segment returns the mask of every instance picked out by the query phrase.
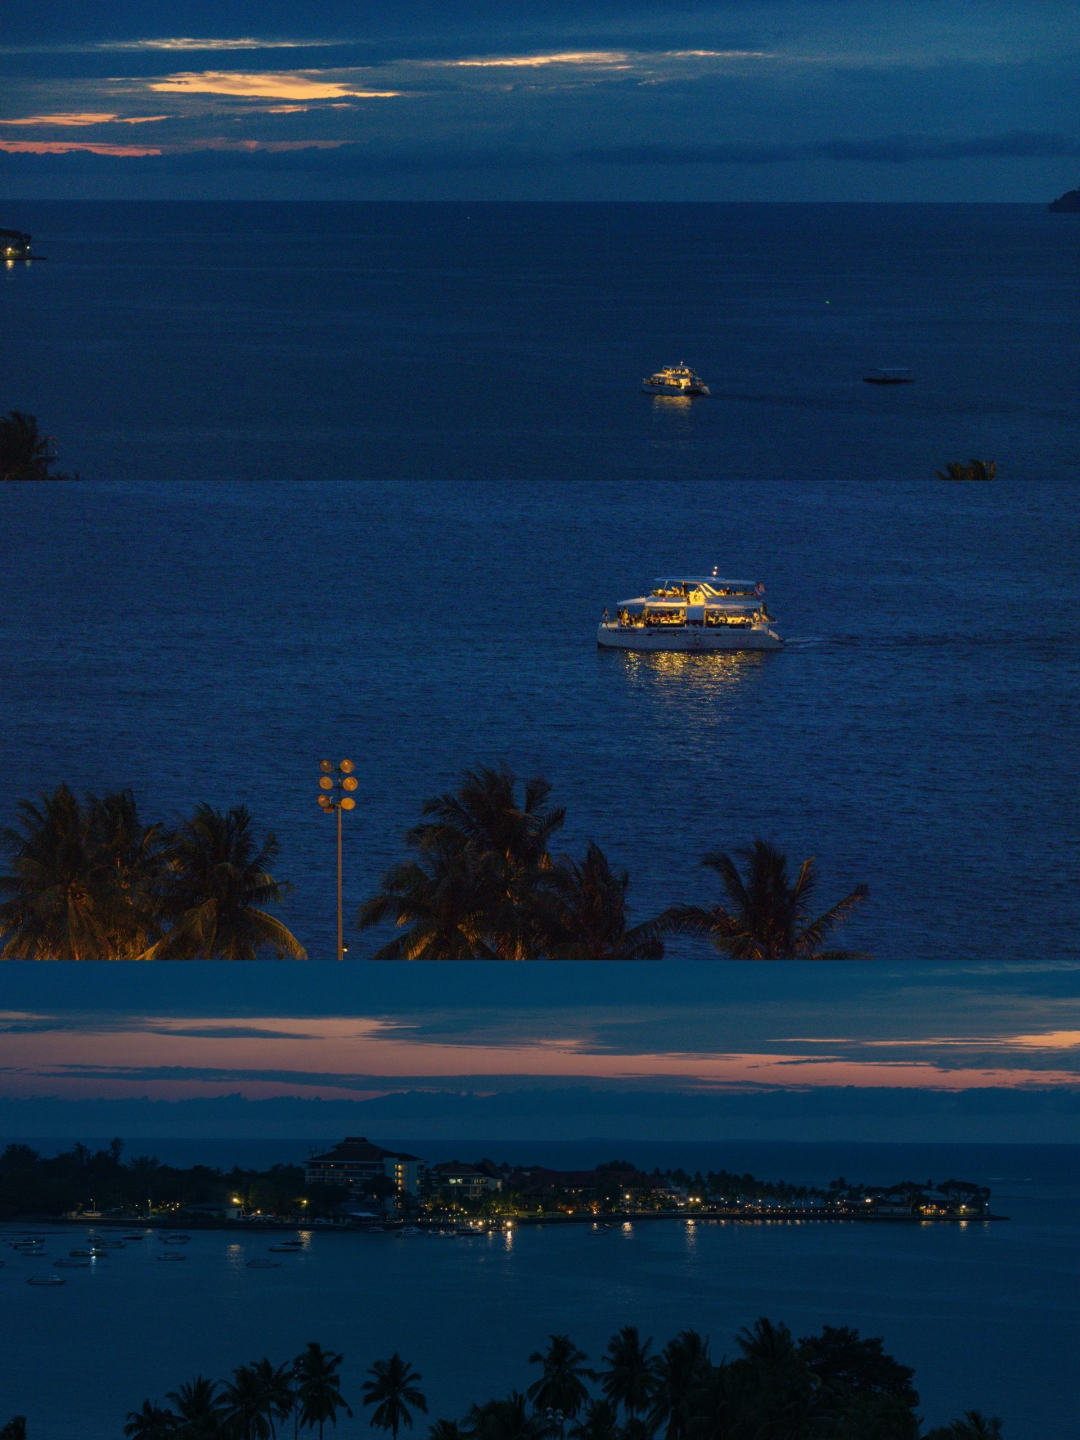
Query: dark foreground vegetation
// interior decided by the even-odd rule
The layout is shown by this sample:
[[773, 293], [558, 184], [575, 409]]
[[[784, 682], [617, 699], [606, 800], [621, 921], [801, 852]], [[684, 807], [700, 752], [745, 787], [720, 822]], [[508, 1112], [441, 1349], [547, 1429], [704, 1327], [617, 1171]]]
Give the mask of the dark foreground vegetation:
[[6, 959], [65, 960], [160, 959], [255, 959], [268, 952], [279, 958], [306, 959], [306, 952], [289, 930], [262, 907], [279, 901], [289, 888], [268, 872], [279, 849], [272, 833], [259, 842], [248, 810], [241, 805], [223, 813], [205, 804], [175, 826], [143, 822], [131, 791], [80, 800], [64, 784], [35, 803], [20, 801], [16, 827], [0, 830], [0, 847], [7, 853], [7, 871], [0, 874], [0, 957]]
[[[912, 1384], [914, 1372], [885, 1353], [880, 1338], [863, 1339], [849, 1327], [824, 1327], [820, 1334], [796, 1340], [787, 1326], [762, 1318], [736, 1335], [732, 1357], [713, 1358], [709, 1341], [694, 1330], [684, 1330], [659, 1351], [631, 1325], [611, 1337], [597, 1369], [567, 1335], [550, 1335], [547, 1348], [528, 1357], [539, 1373], [527, 1390], [475, 1403], [462, 1419], [438, 1418], [428, 1427], [428, 1440], [706, 1440], [994, 1440], [1002, 1436], [1000, 1421], [973, 1411], [947, 1425], [926, 1430], [917, 1412], [919, 1397]], [[123, 1434], [130, 1440], [273, 1440], [280, 1436], [325, 1430], [354, 1413], [340, 1382], [343, 1357], [310, 1342], [298, 1359], [279, 1365], [267, 1358], [234, 1368], [230, 1380], [216, 1382], [199, 1375], [157, 1401], [147, 1399], [128, 1415]], [[397, 1437], [429, 1412], [419, 1374], [397, 1353], [370, 1366], [358, 1398], [372, 1428]], [[0, 1430], [0, 1440], [24, 1440], [26, 1429]]]
[[0, 481], [66, 480], [72, 478], [53, 469], [56, 462], [56, 444], [53, 438], [42, 433], [35, 417], [14, 409], [0, 420]]
[[[623, 960], [662, 959], [669, 936], [693, 937], [710, 951], [736, 960], [872, 958], [831, 944], [831, 937], [869, 893], [864, 884], [816, 914], [817, 871], [812, 857], [792, 871], [783, 852], [760, 838], [730, 854], [716, 849], [701, 859], [715, 890], [705, 904], [676, 904], [650, 919], [634, 921], [627, 910], [628, 873], [615, 867], [593, 841], [579, 859], [551, 849], [566, 810], [551, 803], [552, 785], [541, 776], [521, 782], [504, 767], [466, 772], [458, 789], [426, 801], [420, 822], [405, 834], [410, 856], [384, 875], [379, 890], [361, 908], [356, 921], [361, 930], [390, 924], [398, 933], [375, 952], [374, 959]], [[241, 805], [223, 813], [205, 805], [175, 826], [143, 822], [131, 790], [80, 800], [64, 784], [35, 802], [19, 801], [16, 827], [0, 830], [7, 866], [0, 874], [0, 959], [206, 959], [307, 958], [299, 939], [266, 910], [291, 889], [269, 872], [280, 848], [272, 833], [258, 841], [249, 812]]]
[[413, 855], [385, 874], [379, 892], [362, 907], [357, 918], [361, 930], [389, 922], [403, 932], [376, 952], [376, 959], [662, 959], [667, 935], [702, 937], [720, 954], [739, 959], [822, 959], [867, 958], [826, 946], [828, 938], [868, 893], [864, 884], [815, 918], [812, 903], [817, 881], [813, 859], [804, 861], [793, 879], [784, 855], [761, 838], [732, 856], [719, 851], [707, 853], [701, 862], [720, 882], [721, 899], [707, 906], [677, 904], [653, 919], [631, 924], [626, 909], [629, 873], [614, 868], [597, 845], [590, 842], [582, 859], [552, 855], [551, 842], [564, 823], [566, 811], [549, 803], [553, 786], [539, 776], [519, 783], [506, 767], [467, 772], [458, 790], [429, 799], [405, 840]]

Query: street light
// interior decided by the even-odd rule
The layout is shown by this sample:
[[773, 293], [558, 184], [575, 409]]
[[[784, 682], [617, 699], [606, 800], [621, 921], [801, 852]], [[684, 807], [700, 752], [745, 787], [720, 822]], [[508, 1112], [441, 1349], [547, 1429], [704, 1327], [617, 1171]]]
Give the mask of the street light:
[[337, 922], [337, 934], [336, 959], [343, 960], [347, 949], [343, 941], [342, 903], [342, 835], [341, 810], [354, 810], [356, 802], [352, 794], [358, 787], [358, 781], [354, 775], [355, 763], [348, 759], [343, 759], [336, 767], [328, 760], [321, 760], [319, 766], [320, 772], [318, 802], [324, 813], [336, 812], [337, 864], [336, 912]]

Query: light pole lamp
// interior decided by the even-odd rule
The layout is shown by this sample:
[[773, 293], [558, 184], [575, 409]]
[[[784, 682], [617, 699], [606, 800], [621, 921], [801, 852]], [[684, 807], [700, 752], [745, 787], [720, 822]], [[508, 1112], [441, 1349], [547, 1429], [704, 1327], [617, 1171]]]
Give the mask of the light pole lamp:
[[342, 896], [342, 832], [341, 811], [354, 809], [356, 803], [352, 794], [358, 787], [358, 781], [353, 773], [355, 769], [354, 761], [344, 759], [336, 766], [329, 760], [320, 760], [320, 770], [318, 802], [324, 813], [336, 812], [336, 849], [337, 861], [336, 916], [337, 925], [336, 958], [343, 961], [346, 950], [343, 939]]

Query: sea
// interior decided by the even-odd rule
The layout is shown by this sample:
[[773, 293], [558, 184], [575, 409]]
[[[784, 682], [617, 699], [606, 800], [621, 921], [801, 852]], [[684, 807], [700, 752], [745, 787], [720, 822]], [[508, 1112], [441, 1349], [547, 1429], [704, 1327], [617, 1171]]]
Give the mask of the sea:
[[[914, 1369], [922, 1414], [932, 1426], [974, 1408], [1001, 1418], [1007, 1440], [1071, 1440], [1076, 1433], [1075, 1356], [1080, 1337], [1076, 1301], [1080, 1272], [1080, 1146], [668, 1144], [612, 1140], [539, 1145], [498, 1139], [470, 1146], [469, 1155], [573, 1167], [617, 1157], [643, 1167], [722, 1168], [820, 1185], [836, 1177], [885, 1183], [902, 1178], [967, 1178], [991, 1185], [994, 1212], [1009, 1218], [989, 1224], [640, 1222], [594, 1232], [589, 1226], [519, 1228], [470, 1239], [305, 1230], [298, 1255], [272, 1255], [272, 1232], [193, 1231], [182, 1262], [160, 1263], [167, 1249], [152, 1230], [84, 1269], [54, 1269], [53, 1262], [105, 1230], [99, 1226], [1, 1225], [0, 1302], [5, 1324], [0, 1356], [0, 1411], [26, 1415], [35, 1440], [117, 1440], [127, 1415], [146, 1399], [159, 1400], [197, 1373], [225, 1378], [234, 1366], [266, 1356], [282, 1364], [313, 1339], [344, 1354], [343, 1392], [357, 1414], [335, 1431], [345, 1440], [371, 1433], [360, 1400], [368, 1366], [397, 1350], [419, 1370], [429, 1409], [411, 1432], [422, 1436], [434, 1418], [461, 1418], [471, 1403], [525, 1388], [536, 1375], [527, 1358], [554, 1333], [569, 1333], [595, 1363], [615, 1330], [632, 1323], [660, 1344], [689, 1325], [708, 1335], [714, 1357], [735, 1355], [734, 1335], [761, 1315], [787, 1323], [798, 1338], [828, 1324], [854, 1326]], [[145, 1140], [128, 1147], [176, 1164], [257, 1165], [302, 1161], [307, 1147], [291, 1142]], [[45, 1259], [28, 1258], [7, 1245], [26, 1229], [44, 1237]], [[63, 1275], [63, 1287], [29, 1286], [30, 1276]], [[280, 1260], [280, 1268], [250, 1268], [252, 1260]], [[65, 1141], [33, 1142], [49, 1153]]]
[[[628, 876], [631, 920], [720, 897], [701, 857], [767, 837], [797, 863], [816, 856], [821, 908], [865, 882], [871, 897], [839, 939], [879, 958], [1027, 961], [1080, 955], [1080, 839], [1075, 822], [1080, 664], [1080, 220], [1028, 205], [590, 204], [147, 204], [5, 202], [3, 222], [31, 231], [42, 260], [0, 271], [4, 406], [36, 414], [78, 484], [4, 486], [0, 498], [0, 821], [62, 780], [81, 793], [132, 787], [147, 820], [244, 803], [281, 847], [273, 872], [294, 887], [279, 912], [316, 960], [334, 955], [335, 825], [316, 806], [319, 760], [355, 761], [357, 809], [344, 817], [346, 937], [351, 958], [369, 958], [389, 934], [356, 931], [352, 917], [405, 849], [423, 803], [481, 764], [547, 776], [568, 815], [557, 848], [578, 855], [591, 837]], [[666, 572], [760, 579], [786, 645], [780, 653], [697, 657], [598, 652], [599, 615]], [[642, 376], [683, 359], [703, 373], [712, 396], [687, 402], [642, 394]], [[994, 483], [943, 483], [937, 472], [969, 456], [997, 462]], [[910, 366], [914, 384], [884, 388], [862, 382], [870, 366]], [[668, 954], [708, 958], [708, 950], [679, 941]]]

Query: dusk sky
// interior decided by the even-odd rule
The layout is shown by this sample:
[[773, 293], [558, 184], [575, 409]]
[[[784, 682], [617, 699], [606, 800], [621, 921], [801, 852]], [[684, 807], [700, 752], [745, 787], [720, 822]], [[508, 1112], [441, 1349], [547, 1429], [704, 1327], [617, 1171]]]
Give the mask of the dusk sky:
[[65, 967], [61, 988], [53, 966], [9, 965], [0, 974], [0, 1131], [10, 1134], [326, 1134], [343, 1130], [550, 1138], [756, 1135], [775, 1139], [1080, 1140], [1080, 966], [719, 964], [647, 965], [205, 965]]
[[927, 200], [1043, 201], [1080, 182], [1079, 40], [1072, 0], [1043, 0], [1032, 6], [981, 0], [692, 0], [674, 7], [634, 0], [542, 0], [525, 8], [474, 0], [451, 6], [415, 0], [392, 6], [187, 0], [99, 5], [49, 0], [7, 14], [0, 49], [0, 184], [12, 196], [156, 198]]

